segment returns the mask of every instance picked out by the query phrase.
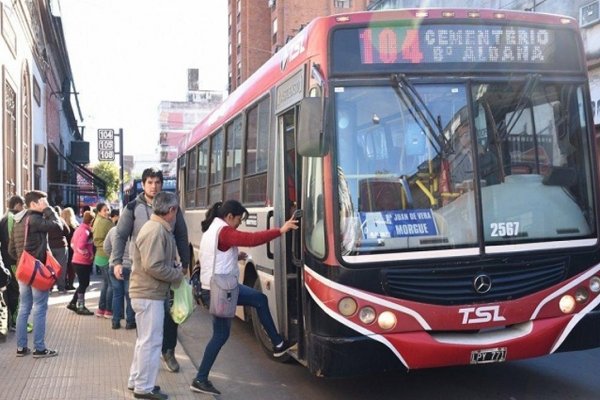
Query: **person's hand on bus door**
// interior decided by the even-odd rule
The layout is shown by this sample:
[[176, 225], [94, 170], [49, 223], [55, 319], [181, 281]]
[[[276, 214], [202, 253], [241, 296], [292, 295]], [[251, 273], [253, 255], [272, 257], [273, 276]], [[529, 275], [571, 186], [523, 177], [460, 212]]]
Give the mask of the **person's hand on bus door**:
[[280, 232], [283, 234], [291, 230], [295, 230], [298, 229], [298, 221], [295, 217], [295, 215], [294, 215], [288, 220], [287, 220], [285, 224], [280, 228]]

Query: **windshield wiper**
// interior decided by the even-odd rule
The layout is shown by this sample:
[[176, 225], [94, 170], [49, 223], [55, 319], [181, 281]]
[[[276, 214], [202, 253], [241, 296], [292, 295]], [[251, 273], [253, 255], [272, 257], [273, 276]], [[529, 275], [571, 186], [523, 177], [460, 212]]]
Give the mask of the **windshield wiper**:
[[409, 81], [404, 74], [391, 74], [391, 81], [396, 84], [393, 86], [398, 96], [405, 106], [415, 121], [426, 135], [428, 139], [436, 148], [438, 154], [442, 151], [446, 154], [449, 150], [449, 143], [443, 135], [440, 121], [434, 117], [427, 105], [423, 100], [413, 85]]
[[539, 82], [541, 78], [541, 74], [528, 74], [527, 79], [519, 96], [515, 110], [512, 114], [508, 122], [504, 124], [504, 120], [500, 121], [497, 127], [499, 134], [499, 140], [505, 140], [509, 133], [513, 129], [530, 102], [531, 95]]

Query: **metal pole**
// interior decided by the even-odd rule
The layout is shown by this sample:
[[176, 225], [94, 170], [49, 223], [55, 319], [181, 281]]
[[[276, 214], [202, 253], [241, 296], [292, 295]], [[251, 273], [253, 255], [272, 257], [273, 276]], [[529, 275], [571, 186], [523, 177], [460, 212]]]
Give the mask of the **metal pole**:
[[121, 206], [124, 207], [125, 205], [124, 180], [124, 147], [123, 133], [123, 129], [119, 127], [119, 133], [120, 149], [119, 153], [120, 157], [120, 178], [121, 186], [120, 184]]

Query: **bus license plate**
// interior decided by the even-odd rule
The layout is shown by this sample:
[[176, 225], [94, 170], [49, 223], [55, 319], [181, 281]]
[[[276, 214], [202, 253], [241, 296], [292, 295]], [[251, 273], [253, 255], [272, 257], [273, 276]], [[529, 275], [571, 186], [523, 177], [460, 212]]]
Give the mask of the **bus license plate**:
[[491, 363], [504, 362], [506, 359], [507, 350], [505, 346], [500, 348], [497, 348], [474, 351], [471, 354], [471, 364], [482, 364]]

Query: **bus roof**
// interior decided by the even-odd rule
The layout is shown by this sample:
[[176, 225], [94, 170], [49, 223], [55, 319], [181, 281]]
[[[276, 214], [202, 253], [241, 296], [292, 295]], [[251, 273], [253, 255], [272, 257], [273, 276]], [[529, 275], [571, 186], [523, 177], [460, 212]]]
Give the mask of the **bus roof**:
[[[570, 17], [561, 15], [520, 11], [468, 8], [432, 8], [430, 9], [408, 9], [347, 13], [315, 18], [290, 41], [226, 98], [224, 102], [199, 123], [179, 146], [178, 151], [179, 156], [211, 134], [245, 108], [267, 93], [275, 84], [287, 78], [310, 57], [319, 54], [327, 54], [327, 42], [332, 28], [345, 25], [402, 20], [442, 20], [448, 23], [459, 20], [464, 21], [486, 20], [487, 22], [508, 20], [529, 23], [547, 24], [574, 30], [578, 30], [577, 21]], [[322, 73], [327, 74], [327, 69], [323, 68]]]

